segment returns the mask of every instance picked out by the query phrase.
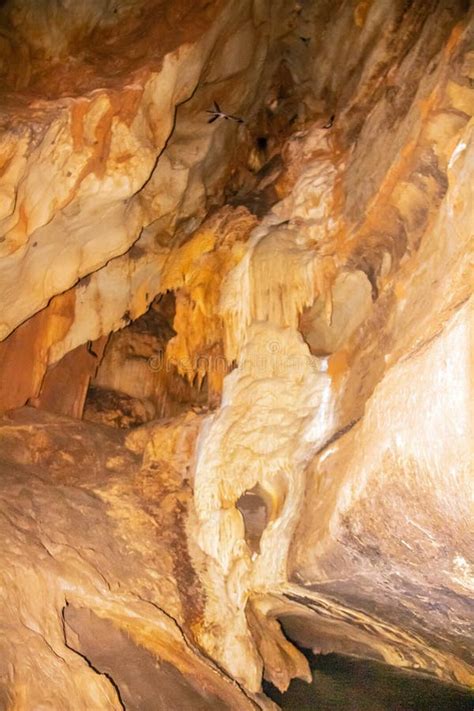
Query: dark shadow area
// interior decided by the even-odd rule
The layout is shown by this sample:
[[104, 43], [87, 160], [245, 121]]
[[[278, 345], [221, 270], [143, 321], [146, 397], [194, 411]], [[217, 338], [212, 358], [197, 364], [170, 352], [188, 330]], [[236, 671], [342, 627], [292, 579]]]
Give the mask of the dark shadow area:
[[474, 707], [474, 694], [459, 687], [449, 685], [428, 677], [404, 671], [379, 662], [358, 659], [337, 654], [315, 655], [309, 650], [302, 650], [309, 662], [313, 675], [312, 683], [308, 684], [300, 680], [294, 680], [286, 693], [281, 693], [271, 684], [264, 682], [264, 692], [284, 710], [293, 711], [472, 711]]
[[245, 536], [247, 544], [252, 552], [260, 553], [260, 539], [268, 523], [269, 516], [266, 502], [262, 496], [262, 492], [258, 484], [252, 489], [246, 492], [239, 498], [236, 504], [244, 519], [245, 525]]

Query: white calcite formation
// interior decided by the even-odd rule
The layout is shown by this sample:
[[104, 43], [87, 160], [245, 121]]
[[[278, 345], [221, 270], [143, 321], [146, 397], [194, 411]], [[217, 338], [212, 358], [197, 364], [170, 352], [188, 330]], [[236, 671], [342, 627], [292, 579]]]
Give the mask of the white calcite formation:
[[[0, 595], [8, 614], [0, 622], [0, 709], [230, 709], [275, 708], [262, 691], [263, 678], [284, 691], [295, 676], [310, 681], [309, 665], [297, 646], [369, 657], [468, 686], [474, 679], [471, 636], [472, 576], [472, 420], [470, 411], [472, 291], [470, 253], [473, 228], [474, 128], [473, 10], [462, 0], [436, 4], [383, 0], [324, 3], [259, 0], [63, 3], [6, 1], [0, 9], [0, 77], [5, 81], [0, 116], [0, 408], [1, 534]], [[235, 117], [207, 122], [214, 102]]]

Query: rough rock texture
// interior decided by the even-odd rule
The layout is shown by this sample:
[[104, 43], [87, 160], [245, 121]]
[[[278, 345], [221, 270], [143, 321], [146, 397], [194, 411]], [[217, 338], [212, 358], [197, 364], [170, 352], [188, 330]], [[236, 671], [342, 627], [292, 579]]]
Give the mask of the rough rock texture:
[[[253, 709], [257, 706], [192, 644], [188, 633], [203, 604], [203, 592], [189, 561], [184, 530], [187, 509], [192, 501], [185, 452], [189, 458], [197, 431], [197, 415], [174, 425], [162, 425], [140, 432], [128, 444], [122, 433], [24, 408], [1, 422], [2, 462], [2, 558], [0, 584], [2, 602], [1, 633], [0, 702], [2, 709], [135, 709]], [[155, 448], [167, 457], [165, 467], [154, 455]]]
[[171, 325], [175, 315], [175, 299], [171, 293], [158, 298], [144, 315], [122, 330], [112, 335], [107, 345], [106, 353], [98, 368], [86, 401], [84, 413], [85, 419], [111, 424], [117, 419], [117, 415], [127, 407], [125, 403], [128, 397], [130, 410], [126, 418], [119, 417], [120, 425], [127, 427], [133, 423], [140, 424], [158, 418], [177, 414], [188, 407], [190, 403], [205, 399], [205, 394], [194, 388], [171, 365], [164, 362], [168, 343], [175, 333]]
[[[230, 164], [225, 160], [238, 144], [249, 143], [248, 128], [228, 121], [224, 126], [207, 124], [205, 111], [218, 99], [227, 111], [252, 115], [259, 88], [274, 65], [270, 47], [280, 32], [286, 32], [286, 3], [221, 2], [150, 2], [66, 4], [60, 9], [50, 0], [29, 5], [9, 1], [1, 11], [5, 29], [1, 36], [6, 78], [1, 113], [1, 157], [0, 274], [2, 310], [0, 338], [5, 339], [15, 328], [79, 280], [94, 272], [65, 298], [50, 302], [41, 339], [32, 327], [20, 345], [5, 340], [0, 357], [7, 360], [11, 350], [27, 364], [30, 352], [40, 379], [47, 365], [87, 340], [93, 340], [122, 326], [125, 312], [134, 318], [144, 312], [159, 290], [161, 266], [169, 253], [169, 243], [186, 237], [202, 219], [208, 206], [217, 202]], [[27, 56], [25, 62], [11, 62], [15, 47], [20, 44]], [[24, 404], [23, 392], [16, 398], [6, 393], [7, 407]], [[36, 395], [41, 382], [33, 378], [28, 384], [29, 396]], [[19, 281], [29, 288], [18, 289]]]
[[[31, 404], [4, 416], [0, 430], [2, 525], [12, 545], [5, 546], [1, 590], [7, 610], [0, 704], [8, 708], [153, 708], [153, 689], [163, 689], [162, 708], [265, 708], [262, 676], [283, 691], [294, 676], [309, 680], [307, 660], [289, 640], [319, 649], [371, 657], [467, 685], [474, 680], [471, 621], [472, 592], [470, 363], [471, 282], [468, 259], [473, 226], [474, 98], [473, 10], [461, 0], [295, 2], [87, 3], [61, 10], [45, 0], [32, 6], [9, 0], [1, 12], [0, 74], [4, 76], [1, 288], [3, 293], [0, 410]], [[213, 101], [246, 121], [206, 121]]]

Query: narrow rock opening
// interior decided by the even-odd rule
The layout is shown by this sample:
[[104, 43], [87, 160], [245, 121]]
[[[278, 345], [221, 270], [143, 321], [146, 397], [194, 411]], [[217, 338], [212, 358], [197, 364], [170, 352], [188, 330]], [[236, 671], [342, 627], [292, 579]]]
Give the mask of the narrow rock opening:
[[257, 149], [263, 153], [265, 153], [267, 149], [268, 145], [268, 140], [266, 136], [258, 136], [256, 140], [256, 145]]

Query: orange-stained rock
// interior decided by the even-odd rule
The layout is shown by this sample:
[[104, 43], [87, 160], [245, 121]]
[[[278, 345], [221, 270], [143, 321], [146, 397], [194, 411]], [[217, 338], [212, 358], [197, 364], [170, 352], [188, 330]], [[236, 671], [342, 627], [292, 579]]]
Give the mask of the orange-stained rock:
[[0, 412], [26, 404], [27, 400], [38, 396], [49, 361], [49, 355], [51, 347], [62, 339], [74, 321], [75, 307], [75, 295], [72, 290], [55, 298], [48, 307], [20, 326], [5, 340], [0, 343]]
[[38, 397], [28, 402], [39, 408], [60, 414], [78, 418], [82, 417], [86, 398], [90, 383], [98, 368], [108, 339], [104, 337], [95, 342], [90, 342], [86, 345], [81, 346], [66, 354], [63, 359], [53, 366], [47, 371]]
[[[150, 3], [140, 0], [115, 8], [103, 2], [50, 11], [48, 3], [26, 5], [12, 1], [0, 16], [6, 29], [0, 47], [0, 59], [5, 56], [9, 71], [0, 64], [0, 72], [7, 79], [0, 118], [0, 300], [7, 307], [0, 316], [0, 339], [4, 339], [17, 326], [45, 306], [51, 297], [70, 288], [81, 278], [96, 271], [124, 253], [139, 239], [144, 228], [152, 224], [154, 233], [163, 231], [169, 244], [177, 226], [203, 219], [208, 202], [219, 202], [226, 174], [231, 170], [224, 159], [247, 140], [248, 128], [229, 122], [208, 126], [206, 110], [218, 99], [229, 112], [251, 114], [261, 84], [267, 81], [276, 60], [269, 55], [269, 41], [277, 32], [277, 25], [267, 34], [267, 30], [278, 17], [280, 23], [291, 10], [284, 3], [222, 2], [180, 0], [171, 7], [159, 0]], [[84, 333], [81, 342], [92, 340], [117, 327], [112, 314], [100, 334]], [[17, 293], [18, 279], [31, 284], [28, 292]], [[155, 287], [146, 303], [152, 300], [159, 290]], [[107, 300], [114, 301], [114, 294], [107, 293]], [[23, 54], [14, 51], [20, 44]], [[11, 60], [18, 55], [19, 65]]]
[[[268, 708], [261, 691], [263, 677], [284, 691], [294, 677], [310, 680], [308, 661], [292, 642], [374, 658], [466, 685], [472, 682], [474, 665], [468, 632], [473, 589], [469, 519], [472, 424], [469, 411], [473, 152], [473, 9], [463, 0], [435, 3], [382, 0], [325, 3], [258, 0], [153, 2], [89, 3], [56, 5], [8, 0], [0, 11], [0, 74], [7, 89], [0, 113], [0, 365], [0, 410], [33, 401], [38, 407], [8, 414], [0, 428], [4, 548], [5, 682], [0, 698], [22, 711], [37, 705], [82, 709], [152, 704], [150, 688], [164, 688], [163, 707]], [[83, 422], [45, 413], [45, 409], [81, 416], [88, 379], [92, 379]], [[231, 115], [208, 123], [214, 102]], [[87, 347], [109, 339], [101, 361]]]

